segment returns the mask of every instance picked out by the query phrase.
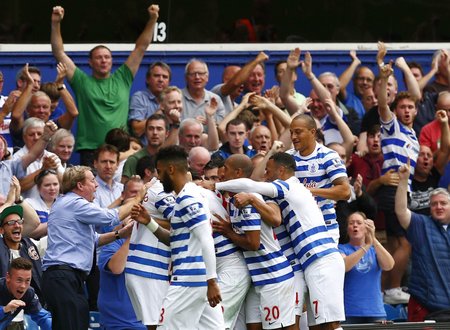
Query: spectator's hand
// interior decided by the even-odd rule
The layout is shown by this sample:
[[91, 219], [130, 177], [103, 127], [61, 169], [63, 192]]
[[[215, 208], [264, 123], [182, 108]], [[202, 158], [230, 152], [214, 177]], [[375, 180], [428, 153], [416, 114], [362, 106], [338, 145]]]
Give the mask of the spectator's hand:
[[133, 219], [126, 224], [125, 225], [124, 227], [119, 230], [118, 230], [120, 238], [125, 238], [125, 239], [131, 236], [132, 231], [134, 223]]
[[270, 155], [273, 155], [278, 152], [282, 152], [284, 149], [285, 148], [283, 142], [276, 140], [273, 143], [271, 148], [269, 152]]
[[378, 47], [378, 52], [376, 58], [378, 66], [382, 66], [384, 62], [384, 59], [387, 53], [387, 50], [385, 45], [384, 42], [380, 41], [379, 41], [377, 45]]
[[173, 123], [180, 123], [181, 115], [181, 113], [176, 109], [171, 109], [169, 112], [168, 116]]
[[216, 99], [217, 98], [212, 97], [210, 101], [205, 108], [205, 113], [207, 117], [207, 118], [215, 116], [216, 113], [218, 108], [218, 103]]
[[259, 64], [260, 63], [267, 61], [269, 58], [269, 56], [263, 52], [261, 52], [257, 55], [256, 60]]
[[249, 102], [254, 108], [254, 110], [259, 110], [261, 111], [265, 109], [270, 107], [270, 101], [266, 98], [255, 94], [250, 97]]
[[438, 60], [438, 56], [437, 56], [432, 59], [431, 68], [431, 69], [435, 74], [438, 70], [438, 66], [439, 62]]
[[64, 8], [60, 6], [54, 6], [53, 9], [51, 18], [51, 22], [54, 23], [59, 23], [63, 20], [64, 14]]
[[42, 136], [42, 139], [45, 141], [49, 141], [50, 139], [58, 129], [57, 125], [52, 121], [50, 120], [45, 124], [44, 128], [44, 132]]
[[364, 220], [364, 221], [366, 229], [365, 244], [369, 245], [373, 245], [373, 244], [375, 241], [375, 226], [373, 221], [369, 219]]
[[405, 57], [398, 57], [395, 61], [395, 66], [399, 68], [399, 69], [403, 71], [404, 70], [408, 68], [408, 65], [405, 59], [403, 58]]
[[385, 174], [381, 176], [381, 181], [383, 185], [392, 186], [398, 186], [399, 180], [399, 173], [392, 169], [391, 169], [385, 173]]
[[21, 193], [21, 188], [20, 183], [16, 176], [13, 176], [11, 179], [10, 188], [5, 202], [12, 204], [16, 201], [18, 201], [20, 197]]
[[407, 182], [410, 176], [410, 160], [408, 157], [407, 164], [401, 166], [398, 171], [399, 180], [401, 181], [405, 181]]
[[206, 117], [200, 115], [195, 118], [195, 119], [203, 125], [206, 125], [207, 124], [207, 120]]
[[448, 124], [448, 118], [447, 111], [445, 110], [437, 110], [436, 113], [436, 118], [440, 123], [441, 124]]
[[6, 108], [5, 115], [9, 114], [12, 110], [14, 106], [14, 105], [20, 96], [21, 96], [22, 92], [18, 90], [14, 90], [10, 92], [10, 93], [4, 104], [2, 109], [5, 110]]
[[300, 64], [301, 63], [299, 59], [300, 59], [301, 50], [298, 48], [293, 49], [295, 50], [291, 50], [287, 59], [287, 67], [290, 69], [295, 70]]
[[28, 67], [29, 69], [29, 63], [26, 63], [23, 69], [22, 74], [23, 72], [23, 77], [25, 80], [27, 84], [27, 86], [33, 86], [34, 82], [34, 80], [30, 73], [29, 72]]
[[5, 307], [3, 307], [4, 312], [7, 313], [14, 313], [18, 307], [25, 307], [26, 305], [24, 301], [16, 299], [12, 299]]
[[389, 76], [393, 74], [392, 63], [391, 61], [389, 64], [386, 64], [382, 66], [380, 66], [379, 71], [380, 78], [383, 79], [387, 80], [389, 77]]
[[63, 83], [65, 78], [67, 75], [67, 67], [65, 63], [59, 62], [57, 65], [56, 70], [57, 68], [57, 76], [55, 82], [57, 84], [61, 84]]
[[351, 50], [349, 54], [352, 59], [353, 62], [357, 63], [358, 66], [359, 64], [360, 66], [361, 62], [357, 56], [356, 52], [355, 50]]
[[159, 5], [153, 4], [147, 8], [149, 13], [150, 19], [155, 20], [157, 20], [159, 16]]
[[327, 113], [331, 118], [335, 122], [338, 115], [338, 113], [336, 109], [336, 105], [332, 99], [331, 98], [327, 98], [324, 103], [324, 106]]
[[362, 181], [363, 183], [362, 176], [359, 174], [358, 174], [355, 180], [353, 185], [356, 197], [360, 197], [362, 194]]
[[310, 106], [313, 102], [312, 98], [311, 97], [307, 97], [303, 103], [301, 104], [299, 109], [295, 115], [296, 117], [298, 113], [310, 113]]
[[245, 109], [249, 107], [249, 100], [252, 95], [256, 95], [255, 94], [254, 92], [250, 92], [250, 93], [245, 94], [242, 98], [240, 105]]
[[41, 169], [44, 170], [56, 169], [58, 165], [56, 161], [53, 157], [49, 156], [44, 156], [43, 158], [42, 165]]
[[306, 52], [304, 61], [301, 62], [302, 71], [303, 71], [308, 80], [311, 80], [314, 76], [312, 70], [312, 58], [310, 53], [308, 52]]
[[265, 98], [272, 103], [275, 104], [277, 103], [277, 99], [279, 99], [279, 86], [274, 86], [270, 89], [266, 90], [264, 94], [264, 98]]

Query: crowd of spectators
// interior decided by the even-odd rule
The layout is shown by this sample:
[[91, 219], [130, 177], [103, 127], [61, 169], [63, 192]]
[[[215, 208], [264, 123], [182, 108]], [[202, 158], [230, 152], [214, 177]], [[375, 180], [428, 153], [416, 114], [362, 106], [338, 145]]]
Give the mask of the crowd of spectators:
[[[176, 144], [184, 151], [192, 180], [202, 186], [238, 178], [250, 178], [256, 181], [270, 181], [283, 178], [269, 175], [273, 161], [283, 167], [290, 162], [277, 154], [284, 152], [296, 162], [291, 174], [315, 199], [326, 229], [333, 249], [339, 249], [345, 264], [344, 301], [348, 322], [360, 323], [386, 319], [382, 304], [409, 304], [409, 319], [423, 321], [428, 314], [450, 308], [450, 288], [446, 276], [450, 271], [450, 209], [449, 180], [450, 132], [450, 56], [447, 50], [437, 50], [433, 58], [431, 71], [425, 74], [420, 66], [402, 57], [385, 64], [386, 48], [382, 42], [378, 43], [377, 73], [362, 64], [355, 51], [350, 51], [352, 62], [339, 77], [333, 72], [314, 73], [313, 58], [308, 51], [300, 61], [301, 50], [297, 48], [275, 66], [277, 85], [268, 87], [265, 77], [265, 64], [270, 58], [263, 51], [243, 66], [231, 65], [224, 68], [222, 77], [210, 77], [207, 63], [198, 57], [187, 61], [184, 74], [185, 86], [171, 86], [172, 69], [162, 61], [151, 63], [146, 72], [146, 89], [130, 95], [131, 85], [151, 40], [159, 8], [154, 4], [148, 8], [149, 20], [124, 64], [112, 73], [112, 52], [104, 45], [95, 46], [88, 55], [92, 75], [81, 71], [64, 50], [61, 27], [65, 12], [62, 7], [54, 7], [51, 16], [51, 46], [57, 65], [57, 76], [54, 82], [41, 83], [40, 69], [25, 64], [16, 77], [16, 90], [2, 91], [4, 76], [0, 75], [0, 121], [2, 128], [0, 139], [0, 264], [1, 290], [9, 290], [13, 303], [1, 299], [0, 323], [23, 324], [23, 310], [44, 327], [52, 320], [45, 307], [52, 313], [54, 329], [87, 328], [87, 311], [99, 309], [104, 328], [152, 329], [163, 322], [159, 304], [167, 291], [170, 249], [163, 247], [158, 232], [169, 228], [176, 197], [155, 181], [158, 176], [156, 160], [161, 158], [159, 151]], [[232, 220], [243, 206], [251, 204], [271, 230], [279, 225], [275, 211], [248, 196], [238, 194], [229, 199], [219, 197], [222, 203]], [[253, 233], [244, 244], [229, 231], [216, 225], [215, 230], [226, 238], [234, 237], [236, 246], [253, 249]], [[297, 79], [303, 73], [311, 87], [309, 95], [302, 95], [293, 88]], [[295, 271], [310, 264], [294, 258], [279, 246]], [[148, 222], [144, 208], [158, 224], [155, 235], [139, 224]], [[230, 316], [225, 308], [225, 327], [240, 329], [236, 313]], [[158, 287], [159, 301], [145, 301], [141, 294]], [[34, 290], [12, 288], [10, 284], [17, 275]], [[145, 265], [143, 253], [156, 248], [155, 262]], [[399, 69], [407, 90], [399, 91], [394, 65]], [[68, 163], [75, 148], [80, 154], [80, 165]], [[146, 305], [156, 304], [155, 316], [146, 314]], [[205, 89], [209, 79], [221, 82], [210, 90]], [[217, 254], [219, 283], [223, 261]], [[79, 122], [75, 136], [70, 132], [76, 118]], [[274, 230], [280, 241], [287, 231]], [[74, 99], [63, 83], [73, 87]], [[173, 175], [168, 164], [163, 176]], [[302, 315], [302, 306], [296, 306], [296, 316]], [[156, 284], [146, 284], [147, 277], [156, 280]], [[217, 195], [207, 197], [211, 204], [222, 192]], [[21, 256], [28, 261], [10, 263]], [[143, 273], [142, 264], [153, 268]], [[26, 306], [16, 302], [27, 298]], [[30, 297], [35, 291], [39, 301]], [[137, 211], [135, 203], [144, 205]], [[354, 89], [347, 88], [352, 80]]]

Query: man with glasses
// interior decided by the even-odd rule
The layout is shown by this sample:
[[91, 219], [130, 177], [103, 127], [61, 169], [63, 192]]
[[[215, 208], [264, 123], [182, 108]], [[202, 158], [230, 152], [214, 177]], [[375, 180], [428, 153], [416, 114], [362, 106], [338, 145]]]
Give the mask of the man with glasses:
[[216, 122], [220, 123], [223, 119], [225, 115], [225, 109], [221, 98], [217, 95], [205, 89], [206, 84], [208, 83], [209, 75], [208, 66], [204, 61], [194, 58], [189, 61], [185, 68], [185, 75], [186, 87], [182, 90], [183, 96], [183, 105], [182, 120], [186, 118], [195, 118], [205, 125], [207, 117], [205, 111], [206, 106], [210, 103], [213, 98], [215, 99], [218, 105], [215, 117]]
[[[11, 261], [17, 258], [22, 257], [30, 261], [32, 266], [32, 274], [31, 285], [38, 297], [41, 304], [46, 305], [42, 295], [41, 284], [42, 275], [41, 262], [41, 258], [39, 254], [37, 246], [33, 243], [31, 239], [23, 236], [23, 226], [24, 222], [23, 217], [23, 209], [21, 205], [14, 205], [6, 208], [0, 213], [0, 234], [2, 234], [2, 238], [0, 240], [0, 277], [5, 277], [8, 271]], [[23, 319], [23, 314], [16, 320], [21, 322]]]

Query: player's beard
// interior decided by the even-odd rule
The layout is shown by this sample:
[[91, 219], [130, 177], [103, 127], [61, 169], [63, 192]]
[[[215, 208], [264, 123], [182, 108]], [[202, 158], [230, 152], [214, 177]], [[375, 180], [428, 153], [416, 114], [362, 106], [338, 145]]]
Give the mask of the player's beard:
[[174, 185], [170, 177], [167, 173], [164, 173], [163, 177], [161, 179], [162, 185], [163, 183], [163, 188], [166, 193], [171, 193], [174, 189]]

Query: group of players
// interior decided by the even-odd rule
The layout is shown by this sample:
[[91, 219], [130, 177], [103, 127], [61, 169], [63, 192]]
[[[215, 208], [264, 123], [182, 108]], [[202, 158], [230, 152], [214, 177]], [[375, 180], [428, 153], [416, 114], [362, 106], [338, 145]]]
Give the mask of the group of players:
[[249, 179], [254, 168], [248, 155], [232, 154], [219, 170], [220, 182], [204, 181], [198, 185], [189, 178], [186, 151], [180, 146], [171, 146], [160, 150], [155, 158], [159, 181], [155, 179], [142, 204], [134, 207], [132, 217], [138, 221], [133, 229], [126, 269], [126, 283], [137, 317], [146, 325], [159, 326], [163, 329], [273, 329], [298, 329], [305, 302], [309, 326], [315, 329], [339, 329], [339, 322], [345, 319], [343, 302], [344, 262], [337, 248], [338, 230], [332, 202], [328, 197], [335, 185], [349, 186], [345, 168], [337, 153], [315, 142], [316, 124], [310, 116], [300, 115], [293, 120], [290, 128], [294, 149], [287, 153], [277, 152], [276, 145], [258, 166], [265, 166], [265, 183]]

